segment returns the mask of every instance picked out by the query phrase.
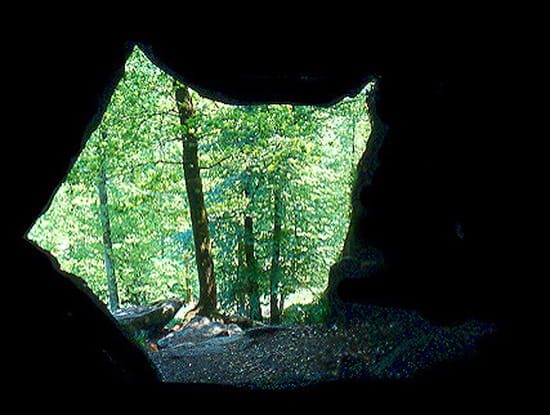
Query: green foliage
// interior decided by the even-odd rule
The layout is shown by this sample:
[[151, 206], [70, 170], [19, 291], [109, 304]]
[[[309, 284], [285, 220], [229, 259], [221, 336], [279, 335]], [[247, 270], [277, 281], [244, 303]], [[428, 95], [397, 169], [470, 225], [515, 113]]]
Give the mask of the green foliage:
[[139, 346], [142, 350], [147, 351], [148, 342], [150, 339], [150, 337], [147, 331], [143, 330], [139, 330], [139, 331], [129, 334], [128, 335], [131, 341], [135, 344]]
[[[195, 113], [184, 128], [180, 125], [173, 96], [174, 81], [150, 62], [137, 48], [127, 61], [125, 73], [114, 93], [98, 129], [92, 134], [64, 182], [57, 191], [47, 212], [36, 221], [28, 236], [57, 258], [63, 270], [83, 277], [102, 301], [107, 300], [107, 285], [103, 260], [97, 179], [101, 171], [106, 173], [116, 278], [122, 303], [143, 304], [161, 297], [184, 297], [192, 301], [198, 294], [193, 238], [182, 168], [182, 135], [191, 132], [198, 137], [201, 172], [211, 234], [219, 301], [224, 311], [246, 311], [250, 290], [240, 259], [239, 242], [243, 237], [244, 214], [253, 216], [256, 268], [252, 280], [257, 282], [263, 305], [268, 303], [272, 247], [274, 191], [280, 194], [284, 208], [281, 214], [281, 274], [279, 292], [285, 298], [305, 287], [318, 294], [326, 287], [329, 269], [341, 251], [349, 220], [351, 186], [356, 166], [371, 130], [364, 101], [369, 86], [354, 98], [348, 98], [329, 108], [285, 105], [235, 106], [212, 101], [191, 90]], [[322, 319], [323, 302], [319, 299], [310, 305], [294, 306], [283, 314], [288, 318], [315, 321]]]
[[303, 304], [297, 303], [291, 305], [284, 309], [283, 316], [283, 320], [289, 323], [323, 324], [327, 323], [328, 317], [330, 311], [327, 298], [324, 292], [317, 295], [315, 299], [312, 302]]

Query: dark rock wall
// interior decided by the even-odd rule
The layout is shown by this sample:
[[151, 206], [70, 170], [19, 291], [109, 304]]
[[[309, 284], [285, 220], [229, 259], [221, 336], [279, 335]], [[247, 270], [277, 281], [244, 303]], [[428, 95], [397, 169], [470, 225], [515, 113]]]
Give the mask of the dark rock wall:
[[[352, 300], [415, 308], [431, 319], [448, 322], [468, 318], [496, 320], [504, 317], [505, 307], [500, 301], [507, 287], [506, 274], [498, 271], [500, 264], [494, 258], [502, 253], [498, 233], [488, 234], [500, 220], [498, 200], [495, 196], [501, 186], [498, 178], [489, 184], [488, 172], [494, 174], [499, 164], [497, 147], [493, 143], [495, 135], [503, 137], [492, 107], [479, 108], [479, 101], [484, 99], [483, 88], [490, 86], [490, 80], [472, 78], [469, 74], [452, 73], [453, 77], [427, 72], [387, 72], [380, 78], [373, 124], [380, 123], [384, 132], [383, 143], [378, 151], [378, 157], [362, 157], [359, 171], [368, 172], [372, 164], [378, 165], [372, 177], [365, 174], [358, 179], [354, 193], [359, 195], [359, 204], [355, 200], [352, 222], [354, 237], [347, 245], [375, 249], [384, 257], [384, 271], [363, 279], [354, 278], [341, 285], [339, 294]], [[481, 96], [476, 97], [476, 86], [480, 88]]]
[[[359, 164], [359, 175], [354, 190], [352, 222], [343, 256], [361, 257], [361, 249], [380, 252], [384, 260], [384, 272], [375, 267], [375, 275], [367, 275], [372, 267], [365, 266], [365, 278], [345, 281], [340, 288], [340, 294], [353, 300], [409, 307], [420, 309], [429, 317], [439, 319], [472, 317], [482, 311], [474, 292], [470, 288], [474, 286], [477, 270], [468, 268], [467, 263], [472, 254], [467, 251], [470, 226], [466, 209], [470, 198], [471, 160], [469, 153], [473, 151], [468, 144], [475, 140], [478, 132], [464, 129], [464, 124], [473, 129], [478, 121], [468, 113], [469, 103], [462, 97], [453, 93], [449, 80], [438, 78], [437, 73], [385, 73], [378, 82], [378, 93], [372, 97], [376, 105], [371, 105], [374, 145], [367, 148]], [[460, 292], [462, 287], [468, 287], [469, 293]]]
[[[510, 293], [501, 259], [503, 242], [493, 232], [498, 229], [501, 161], [495, 144], [498, 126], [493, 94], [496, 90], [493, 74], [462, 66], [448, 71], [432, 71], [430, 65], [366, 65], [363, 72], [342, 67], [337, 71], [311, 72], [257, 72], [242, 70], [212, 71], [186, 70], [187, 58], [175, 44], [155, 43], [149, 51], [173, 73], [179, 73], [184, 80], [212, 97], [230, 102], [288, 102], [326, 104], [361, 88], [373, 74], [380, 78], [375, 113], [388, 128], [378, 154], [379, 165], [372, 177], [356, 189], [360, 209], [348, 244], [355, 245], [347, 254], [349, 260], [365, 247], [384, 258], [384, 271], [375, 278], [360, 278], [334, 286], [340, 299], [417, 308], [435, 320], [472, 317], [503, 321], [507, 318], [505, 297]], [[159, 379], [146, 357], [122, 336], [105, 312], [78, 288], [78, 279], [70, 280], [55, 271], [48, 259], [22, 238], [37, 217], [47, 209], [48, 201], [70, 166], [93, 125], [117, 81], [128, 50], [124, 42], [97, 39], [80, 43], [62, 36], [39, 48], [21, 47], [26, 82], [32, 83], [32, 95], [21, 97], [20, 108], [32, 108], [32, 123], [27, 123], [26, 135], [15, 144], [25, 164], [19, 170], [16, 194], [18, 211], [11, 225], [15, 227], [17, 264], [16, 274], [38, 314], [30, 313], [25, 320], [33, 324], [35, 336], [49, 339], [41, 342], [39, 354], [30, 346], [26, 357], [38, 382], [48, 383], [53, 377], [70, 382], [153, 382]], [[362, 159], [366, 163], [373, 162], [368, 154]]]

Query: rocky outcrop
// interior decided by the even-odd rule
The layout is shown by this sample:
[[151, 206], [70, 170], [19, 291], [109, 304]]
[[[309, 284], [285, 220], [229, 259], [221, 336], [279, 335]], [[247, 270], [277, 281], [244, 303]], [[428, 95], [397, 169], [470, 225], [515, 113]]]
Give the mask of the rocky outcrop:
[[[351, 202], [352, 209], [350, 222], [340, 260], [330, 268], [327, 296], [331, 319], [347, 318], [343, 299], [339, 291], [342, 282], [352, 280], [365, 280], [377, 278], [381, 278], [384, 271], [385, 262], [383, 252], [368, 241], [368, 236], [363, 229], [372, 212], [368, 211], [365, 201], [365, 197], [371, 190], [377, 169], [380, 163], [378, 154], [386, 138], [388, 127], [380, 118], [377, 113], [378, 82], [375, 82], [367, 97], [367, 104], [371, 126], [371, 132], [365, 149], [357, 167], [357, 172], [354, 185], [352, 189]], [[353, 299], [347, 298], [348, 301]]]
[[147, 333], [148, 337], [154, 337], [159, 334], [162, 330], [174, 317], [179, 310], [184, 304], [183, 299], [170, 299], [160, 301], [144, 306], [131, 306], [119, 310], [113, 314], [117, 320], [125, 330], [131, 334], [136, 334], [142, 331]]

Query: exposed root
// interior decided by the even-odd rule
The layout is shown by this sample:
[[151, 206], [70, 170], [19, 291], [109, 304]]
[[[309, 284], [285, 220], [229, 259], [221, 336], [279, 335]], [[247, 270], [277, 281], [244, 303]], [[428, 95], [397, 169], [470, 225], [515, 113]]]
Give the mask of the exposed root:
[[208, 318], [212, 321], [216, 321], [221, 323], [225, 323], [226, 317], [222, 314], [215, 310], [207, 310], [199, 305], [197, 305], [192, 309], [187, 312], [184, 316], [182, 324], [185, 325], [191, 321], [195, 316], [203, 316]]

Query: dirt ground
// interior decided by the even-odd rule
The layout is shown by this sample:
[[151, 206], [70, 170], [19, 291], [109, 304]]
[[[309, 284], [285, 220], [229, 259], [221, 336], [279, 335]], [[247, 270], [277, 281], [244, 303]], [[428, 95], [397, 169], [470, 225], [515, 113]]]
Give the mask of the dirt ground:
[[190, 337], [188, 332], [180, 338], [173, 337], [156, 351], [150, 351], [149, 356], [159, 371], [164, 382], [207, 383], [236, 386], [246, 389], [290, 389], [323, 382], [370, 378], [383, 379], [412, 379], [417, 371], [435, 364], [474, 352], [477, 340], [494, 332], [494, 325], [472, 321], [467, 321], [454, 327], [434, 326], [413, 312], [372, 307], [367, 310], [368, 318], [344, 324], [334, 324], [265, 326], [235, 332], [224, 330], [221, 325], [208, 336]]

